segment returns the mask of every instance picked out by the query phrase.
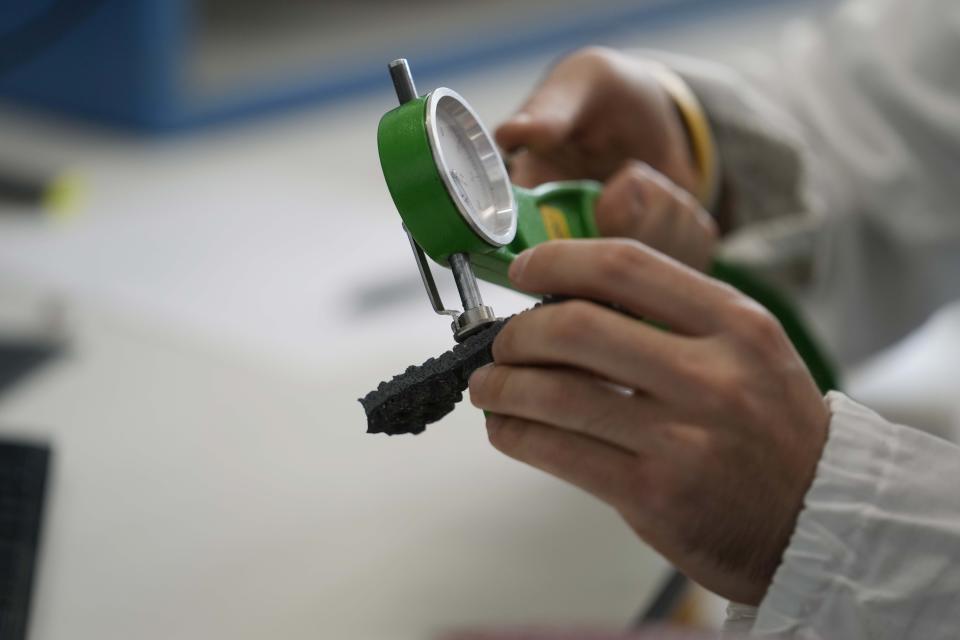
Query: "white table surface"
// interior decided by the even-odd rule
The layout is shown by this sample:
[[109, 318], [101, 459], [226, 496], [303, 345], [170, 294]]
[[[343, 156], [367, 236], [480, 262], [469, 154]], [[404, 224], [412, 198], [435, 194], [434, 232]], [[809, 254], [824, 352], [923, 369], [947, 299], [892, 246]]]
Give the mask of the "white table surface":
[[322, 376], [292, 375], [107, 317], [77, 309], [73, 319], [74, 349], [66, 359], [41, 373], [3, 403], [0, 418], [5, 431], [49, 438], [55, 449], [33, 625], [33, 638], [238, 638], [287, 637], [421, 638], [449, 625], [532, 620], [617, 625], [634, 613], [659, 575], [660, 562], [636, 542], [615, 514], [577, 491], [505, 459], [486, 445], [480, 414], [465, 406], [419, 439], [365, 435], [361, 409], [354, 399], [394, 363], [367, 353]]

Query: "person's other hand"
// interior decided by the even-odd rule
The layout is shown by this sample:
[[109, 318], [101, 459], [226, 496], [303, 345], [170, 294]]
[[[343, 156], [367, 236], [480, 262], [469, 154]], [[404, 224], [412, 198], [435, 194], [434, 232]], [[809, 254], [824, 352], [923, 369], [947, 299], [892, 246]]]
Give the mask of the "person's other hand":
[[573, 483], [612, 505], [641, 537], [692, 578], [725, 598], [756, 605], [763, 597], [789, 539], [824, 445], [830, 415], [817, 387], [777, 321], [765, 309], [727, 285], [714, 281], [632, 240], [575, 240], [548, 242], [520, 255], [510, 269], [511, 280], [518, 289], [615, 303], [628, 312], [670, 329], [666, 330], [582, 299], [545, 305], [517, 316], [507, 324], [493, 344], [494, 364], [477, 370], [469, 382], [472, 403], [490, 412], [486, 425], [491, 443], [505, 454]]
[[592, 179], [605, 182], [629, 160], [638, 160], [649, 164], [685, 190], [693, 191], [698, 181], [698, 173], [692, 158], [684, 125], [671, 98], [650, 70], [651, 63], [610, 49], [591, 47], [575, 52], [558, 63], [517, 112], [496, 130], [495, 137], [502, 149], [511, 156], [511, 177], [516, 184], [529, 187], [549, 181], [569, 179]]
[[628, 238], [637, 240], [701, 272], [708, 269], [718, 241], [718, 228], [712, 217], [691, 194], [674, 184], [665, 176], [648, 165], [638, 161], [630, 161], [605, 184], [596, 204], [594, 213], [598, 230], [603, 237]]

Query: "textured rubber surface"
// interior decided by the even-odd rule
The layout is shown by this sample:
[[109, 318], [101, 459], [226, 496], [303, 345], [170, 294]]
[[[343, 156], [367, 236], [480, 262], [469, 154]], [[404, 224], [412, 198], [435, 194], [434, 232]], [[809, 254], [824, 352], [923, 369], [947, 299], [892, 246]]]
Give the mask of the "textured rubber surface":
[[493, 361], [491, 350], [494, 339], [507, 321], [503, 319], [494, 323], [450, 350], [417, 366], [410, 366], [407, 370], [388, 381], [383, 382], [359, 401], [366, 412], [368, 423], [368, 433], [385, 433], [389, 435], [408, 434], [419, 434], [425, 430], [426, 425], [438, 421], [449, 413], [462, 398], [470, 376], [474, 370]]

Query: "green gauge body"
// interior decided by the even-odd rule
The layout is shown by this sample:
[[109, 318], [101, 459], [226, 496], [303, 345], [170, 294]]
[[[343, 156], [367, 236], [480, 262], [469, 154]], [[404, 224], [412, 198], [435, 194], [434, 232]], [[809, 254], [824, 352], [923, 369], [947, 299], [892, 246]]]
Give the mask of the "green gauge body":
[[[481, 279], [510, 288], [507, 273], [510, 263], [523, 250], [552, 239], [598, 237], [593, 209], [601, 187], [594, 181], [553, 182], [530, 190], [512, 185], [489, 167], [490, 176], [484, 175], [477, 161], [474, 169], [448, 168], [436, 142], [442, 135], [442, 129], [434, 124], [440, 111], [435, 103], [450, 99], [469, 110], [460, 97], [448, 90], [437, 89], [446, 93], [439, 101], [429, 95], [412, 100], [383, 115], [378, 130], [378, 146], [382, 169], [390, 192], [406, 228], [425, 253], [437, 263], [446, 267], [451, 254], [468, 254], [475, 274]], [[777, 291], [748, 272], [732, 264], [716, 262], [712, 275], [732, 284], [768, 308], [779, 319], [823, 391], [836, 388], [837, 382], [832, 368], [790, 302]], [[501, 190], [491, 199], [510, 204], [510, 226], [505, 215], [491, 224], [468, 208], [474, 202], [460, 185], [471, 179], [481, 185], [488, 181]], [[489, 136], [479, 124], [464, 141]], [[452, 122], [459, 118], [471, 125], [476, 123], [453, 108]], [[495, 162], [502, 164], [498, 154]]]
[[480, 237], [462, 215], [441, 176], [428, 139], [426, 120], [427, 95], [390, 111], [382, 118], [378, 131], [378, 145], [382, 168], [389, 190], [406, 227], [428, 256], [443, 266], [451, 254], [467, 252], [479, 278], [509, 287], [506, 275], [510, 262], [523, 250], [550, 239], [597, 236], [592, 206], [599, 193], [599, 185], [592, 181], [576, 181], [552, 183], [530, 190], [510, 185], [516, 206], [516, 234], [507, 244], [496, 246]]
[[426, 122], [426, 104], [428, 96], [424, 96], [399, 106], [383, 116], [378, 127], [378, 147], [382, 169], [388, 188], [406, 227], [417, 242], [432, 259], [445, 266], [450, 253], [468, 252], [473, 253], [488, 251], [493, 248], [472, 230], [457, 208], [439, 172], [428, 138]]
[[513, 186], [518, 215], [516, 236], [511, 243], [498, 249], [470, 253], [470, 259], [477, 277], [503, 286], [512, 287], [506, 275], [510, 264], [519, 253], [529, 248], [552, 239], [598, 237], [593, 213], [595, 201], [599, 194], [600, 184], [592, 181], [568, 181], [545, 184], [530, 190]]

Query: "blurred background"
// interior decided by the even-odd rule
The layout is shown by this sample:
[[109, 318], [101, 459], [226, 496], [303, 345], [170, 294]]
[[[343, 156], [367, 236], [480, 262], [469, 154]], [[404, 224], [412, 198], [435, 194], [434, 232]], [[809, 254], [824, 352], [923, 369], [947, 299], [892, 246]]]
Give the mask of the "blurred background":
[[[507, 1], [109, 0], [5, 0], [0, 7], [0, 431], [11, 462], [1, 470], [5, 515], [4, 637], [21, 637], [29, 609], [29, 638], [428, 638], [455, 627], [538, 623], [622, 628], [652, 599], [668, 570], [609, 509], [573, 489], [504, 458], [487, 446], [481, 413], [466, 405], [419, 437], [368, 436], [358, 398], [389, 376], [452, 346], [448, 322], [430, 310], [379, 167], [374, 138], [378, 119], [397, 102], [385, 67], [392, 58], [408, 57], [421, 92], [447, 85], [465, 96], [491, 127], [512, 112], [554, 59], [583, 44], [661, 48], [735, 62], [775, 48], [784, 23], [829, 9], [831, 0], [541, 0]], [[957, 425], [954, 396], [902, 383], [942, 364], [959, 322], [948, 317], [847, 376], [857, 396], [898, 417], [948, 431]], [[485, 286], [483, 293], [501, 316], [530, 305], [523, 296]], [[717, 603], [706, 602], [699, 617], [710, 625], [719, 618]], [[438, 273], [446, 297], [456, 296], [446, 273]]]

